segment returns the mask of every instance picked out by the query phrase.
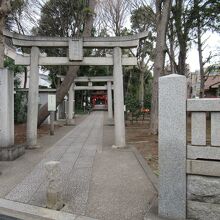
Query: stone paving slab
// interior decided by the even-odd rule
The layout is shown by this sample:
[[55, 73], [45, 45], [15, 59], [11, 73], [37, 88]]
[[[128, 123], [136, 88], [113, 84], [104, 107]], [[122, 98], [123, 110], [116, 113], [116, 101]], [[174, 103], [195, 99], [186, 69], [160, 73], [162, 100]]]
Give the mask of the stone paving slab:
[[119, 151], [117, 150], [113, 151], [107, 150], [109, 151], [104, 151], [96, 156], [93, 168], [93, 174], [90, 189], [90, 193], [86, 215], [88, 215], [95, 218], [107, 220], [143, 220], [146, 212], [147, 212], [156, 193], [154, 188], [144, 172], [132, 151]]
[[76, 162], [75, 167], [79, 169], [80, 168], [92, 168], [94, 159], [94, 156], [87, 156], [83, 157], [80, 157], [78, 161]]
[[80, 153], [80, 157], [90, 157], [88, 156], [93, 157], [94, 157], [96, 153], [97, 147], [97, 145], [90, 145], [89, 149], [88, 147], [84, 147]]
[[82, 215], [85, 215], [86, 210], [89, 191], [90, 181], [92, 173], [92, 169], [90, 168], [84, 168], [80, 169], [75, 169], [71, 174], [70, 178], [69, 178], [67, 186], [64, 191], [64, 194], [66, 206], [61, 210], [63, 211]]
[[47, 181], [43, 182], [41, 187], [34, 193], [31, 199], [28, 203], [28, 204], [40, 207], [45, 207], [46, 209], [46, 194], [47, 184], [46, 182]]

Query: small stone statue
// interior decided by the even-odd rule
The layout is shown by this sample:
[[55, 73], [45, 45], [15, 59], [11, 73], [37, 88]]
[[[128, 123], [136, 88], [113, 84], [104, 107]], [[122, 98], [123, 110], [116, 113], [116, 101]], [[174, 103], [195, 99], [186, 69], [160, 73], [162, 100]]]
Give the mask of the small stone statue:
[[59, 209], [63, 208], [62, 191], [62, 182], [61, 171], [60, 162], [56, 161], [50, 161], [44, 164], [47, 172], [48, 185], [47, 190], [47, 200], [46, 202], [47, 208], [57, 210], [61, 210]]

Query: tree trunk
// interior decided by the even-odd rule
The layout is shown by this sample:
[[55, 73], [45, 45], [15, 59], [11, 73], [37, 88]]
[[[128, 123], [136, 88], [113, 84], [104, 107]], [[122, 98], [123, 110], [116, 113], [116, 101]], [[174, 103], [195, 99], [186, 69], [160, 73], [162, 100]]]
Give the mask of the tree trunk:
[[194, 1], [195, 8], [197, 8], [196, 13], [197, 11], [197, 39], [198, 49], [199, 59], [200, 75], [200, 98], [203, 98], [205, 94], [205, 76], [203, 60], [203, 53], [202, 46], [203, 48], [202, 37], [202, 33], [201, 20], [199, 12], [199, 1], [197, 0]]
[[0, 68], [3, 69], [4, 67], [4, 36], [3, 36], [4, 22], [5, 21], [4, 17], [1, 17], [0, 20]]
[[25, 67], [24, 70], [24, 83], [23, 88], [26, 88], [27, 86], [27, 78], [28, 76], [27, 71], [27, 67]]
[[130, 71], [129, 74], [128, 78], [127, 87], [125, 85], [125, 96], [126, 98], [129, 94], [129, 90], [131, 85], [132, 74], [132, 71]]
[[144, 106], [144, 69], [143, 62], [141, 62], [140, 76], [140, 80], [139, 95], [139, 101], [142, 109]]
[[199, 58], [200, 74], [200, 83], [201, 81], [200, 88], [200, 98], [204, 98], [205, 92], [205, 75], [203, 65], [203, 58], [202, 49], [201, 34], [201, 28], [199, 24], [198, 27], [198, 48]]
[[6, 17], [9, 13], [11, 9], [10, 0], [0, 0], [0, 67], [1, 69], [4, 68], [4, 41], [3, 30], [5, 26], [5, 19]]
[[177, 74], [184, 75], [186, 75], [186, 61], [187, 49], [187, 45], [186, 40], [182, 40], [184, 41], [179, 41], [180, 47], [179, 59], [178, 64], [178, 70]]
[[[79, 66], [70, 66], [68, 71], [64, 79], [64, 80], [60, 86], [57, 90], [56, 95], [57, 100], [56, 101], [57, 106], [62, 102], [65, 96], [68, 92], [70, 87], [74, 80], [74, 79], [77, 75], [78, 69], [79, 71]], [[87, 37], [91, 36], [92, 26], [93, 28], [94, 13], [90, 13], [87, 17], [85, 23], [83, 35], [83, 37]], [[40, 126], [49, 115], [48, 109], [48, 105], [46, 104], [39, 110], [38, 119], [38, 126]], [[96, 0], [89, 0], [89, 6], [91, 11], [94, 12], [96, 4]]]
[[176, 73], [177, 69], [176, 71], [175, 60], [174, 45], [175, 40], [174, 39], [174, 28], [173, 19], [170, 19], [169, 26], [170, 32], [169, 36], [170, 52], [170, 66], [171, 74]]
[[95, 13], [94, 13], [97, 2], [97, 0], [89, 0], [89, 7], [91, 11], [87, 16], [84, 27], [83, 36], [83, 37], [87, 37], [91, 36], [92, 28], [93, 28], [94, 16]]
[[152, 134], [157, 134], [158, 132], [158, 81], [160, 76], [163, 75], [166, 49], [166, 39], [167, 27], [170, 13], [171, 5], [172, 0], [168, 0], [163, 2], [163, 9], [162, 6], [162, 1], [157, 0], [156, 2], [156, 6], [157, 12], [156, 10], [157, 22], [157, 34], [156, 47], [154, 64], [154, 68], [153, 72], [154, 74], [153, 83], [152, 98], [151, 105], [150, 130]]
[[179, 53], [177, 70], [177, 74], [184, 75], [186, 75], [186, 67], [187, 47], [187, 43], [189, 40], [188, 34], [191, 27], [191, 24], [193, 20], [192, 18], [190, 21], [183, 21], [186, 19], [184, 13], [185, 13], [184, 8], [184, 1], [182, 0], [176, 0], [175, 3], [175, 7], [173, 7], [173, 16], [177, 37], [179, 45]]

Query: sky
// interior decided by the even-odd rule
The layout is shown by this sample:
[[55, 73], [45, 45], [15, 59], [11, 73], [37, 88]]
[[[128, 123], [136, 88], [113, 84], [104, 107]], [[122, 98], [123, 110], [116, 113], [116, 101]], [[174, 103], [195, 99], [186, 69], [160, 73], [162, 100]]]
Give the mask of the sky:
[[[216, 54], [218, 48], [219, 54], [220, 52], [220, 34], [208, 32], [208, 33], [205, 34], [204, 39], [208, 39], [206, 43], [206, 46], [204, 50], [204, 59], [206, 59], [209, 55], [209, 54], [211, 51], [213, 55]], [[187, 64], [188, 62], [190, 66], [190, 70], [194, 72], [194, 71], [199, 69], [199, 60], [198, 53], [195, 43], [191, 48], [188, 53]], [[213, 58], [210, 64], [216, 63], [220, 63], [220, 55], [217, 57]]]

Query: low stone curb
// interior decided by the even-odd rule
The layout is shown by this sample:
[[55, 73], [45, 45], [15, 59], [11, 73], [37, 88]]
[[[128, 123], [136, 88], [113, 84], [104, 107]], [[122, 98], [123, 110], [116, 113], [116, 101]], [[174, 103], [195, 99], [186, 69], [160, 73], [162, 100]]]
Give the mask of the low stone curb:
[[145, 220], [177, 220], [175, 219], [171, 219], [158, 216], [158, 199], [159, 198], [155, 197], [148, 212], [145, 214], [144, 219]]
[[16, 202], [8, 200], [2, 199], [0, 199], [0, 214], [16, 218], [20, 220], [99, 220], [88, 217], [82, 216], [78, 216], [73, 214], [60, 211], [57, 211], [44, 208], [30, 205]]

